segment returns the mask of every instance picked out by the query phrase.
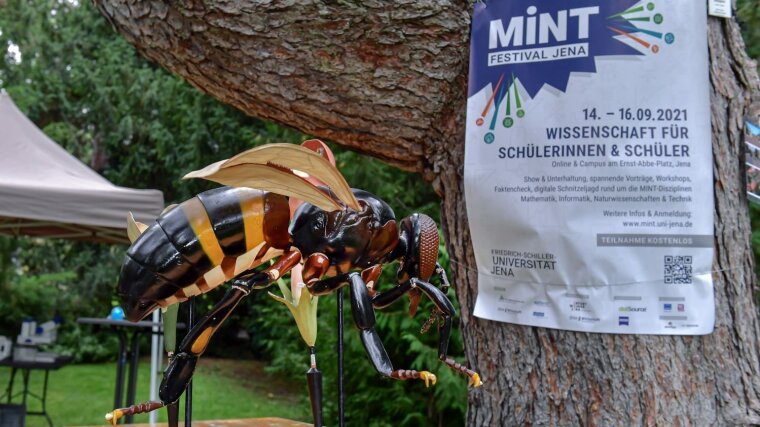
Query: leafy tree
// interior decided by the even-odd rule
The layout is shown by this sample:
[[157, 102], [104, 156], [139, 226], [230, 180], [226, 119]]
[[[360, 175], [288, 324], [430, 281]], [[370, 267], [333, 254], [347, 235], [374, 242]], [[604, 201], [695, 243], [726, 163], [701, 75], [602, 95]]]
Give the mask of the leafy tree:
[[760, 59], [760, 5], [757, 0], [737, 0], [737, 16], [740, 22], [743, 36], [745, 40], [748, 55], [756, 60]]
[[[136, 55], [134, 49], [118, 37], [87, 3], [36, 0], [6, 2], [0, 12], [0, 46], [8, 46], [0, 67], [0, 82], [21, 109], [45, 132], [70, 152], [93, 167], [117, 185], [163, 190], [167, 203], [181, 201], [211, 185], [204, 182], [179, 180], [184, 173], [262, 142], [299, 139], [300, 134], [252, 119], [215, 101]], [[13, 239], [14, 245], [5, 244], [4, 257], [10, 258], [9, 247], [17, 268], [5, 276], [6, 288], [13, 294], [30, 293], [17, 283], [25, 278], [60, 273], [46, 285], [58, 289], [56, 307], [68, 314], [68, 327], [79, 335], [87, 336], [71, 323], [76, 316], [104, 316], [115, 303], [114, 289], [124, 248], [93, 244], [39, 239]], [[49, 315], [42, 305], [28, 304], [23, 315], [41, 318]], [[18, 326], [18, 316], [8, 315], [2, 324], [5, 333], [14, 334]], [[80, 352], [79, 357], [91, 358]]]

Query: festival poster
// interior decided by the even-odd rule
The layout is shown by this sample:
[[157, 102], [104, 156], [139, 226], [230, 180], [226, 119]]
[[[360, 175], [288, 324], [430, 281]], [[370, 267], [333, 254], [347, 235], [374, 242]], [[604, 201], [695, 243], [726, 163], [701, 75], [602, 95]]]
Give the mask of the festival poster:
[[713, 329], [715, 311], [711, 271], [713, 256], [713, 169], [710, 128], [706, 3], [692, 0], [577, 0], [542, 2], [534, 0], [494, 0], [476, 4], [473, 16], [465, 152], [465, 195], [479, 277], [475, 316], [496, 321], [588, 332], [687, 335], [709, 334]]

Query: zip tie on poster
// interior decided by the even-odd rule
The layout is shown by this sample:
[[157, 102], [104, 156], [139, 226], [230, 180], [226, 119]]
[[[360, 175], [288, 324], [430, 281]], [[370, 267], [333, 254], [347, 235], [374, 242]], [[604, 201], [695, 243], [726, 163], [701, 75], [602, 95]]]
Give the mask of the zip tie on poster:
[[[514, 282], [533, 285], [540, 285], [550, 287], [577, 288], [603, 288], [617, 286], [627, 286], [650, 283], [661, 283], [664, 279], [655, 279], [639, 281], [628, 282], [609, 284], [573, 284], [559, 283], [541, 282], [530, 280], [521, 280], [510, 278], [506, 278], [502, 276], [494, 274], [482, 272], [475, 268], [470, 267], [461, 262], [450, 258], [449, 262], [460, 266], [465, 269], [485, 276], [492, 277], [501, 280]], [[738, 267], [692, 273], [691, 277], [701, 276], [706, 274], [721, 273], [740, 269]]]

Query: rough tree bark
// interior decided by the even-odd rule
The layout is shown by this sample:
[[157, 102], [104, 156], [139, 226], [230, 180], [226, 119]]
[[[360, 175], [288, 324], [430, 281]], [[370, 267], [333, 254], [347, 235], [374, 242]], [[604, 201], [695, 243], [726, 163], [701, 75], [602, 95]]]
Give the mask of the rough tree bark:
[[760, 88], [754, 64], [746, 55], [737, 23], [732, 20], [709, 18], [709, 40], [715, 188], [715, 279], [717, 314], [715, 333], [702, 337], [633, 336], [577, 333], [511, 325], [477, 319], [471, 315], [476, 295], [476, 276], [463, 192], [464, 121], [470, 4], [460, 0], [362, 0], [358, 1], [278, 0], [93, 0], [101, 12], [140, 52], [213, 96], [252, 115], [277, 121], [424, 175], [442, 196], [442, 216], [459, 300], [468, 361], [483, 373], [485, 386], [469, 393], [469, 426], [533, 424], [566, 425], [699, 425], [760, 423], [760, 379], [758, 375], [758, 317], [754, 301], [755, 281], [743, 178], [742, 121]]

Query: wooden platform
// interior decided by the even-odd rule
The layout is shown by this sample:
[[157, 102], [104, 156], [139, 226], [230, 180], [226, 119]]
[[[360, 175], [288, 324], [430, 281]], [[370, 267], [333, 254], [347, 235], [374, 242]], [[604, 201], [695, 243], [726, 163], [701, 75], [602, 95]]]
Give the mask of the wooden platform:
[[[279, 418], [268, 417], [266, 418], [232, 419], [228, 420], [218, 420], [196, 421], [192, 422], [193, 427], [302, 427], [311, 426], [311, 424]], [[129, 427], [167, 427], [167, 423], [159, 423], [151, 424], [148, 423], [144, 424], [128, 424], [122, 426]], [[184, 426], [184, 422], [180, 419], [179, 427]], [[90, 427], [102, 427], [108, 424], [104, 424], [97, 426]]]

